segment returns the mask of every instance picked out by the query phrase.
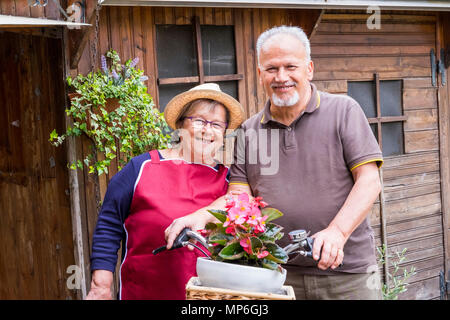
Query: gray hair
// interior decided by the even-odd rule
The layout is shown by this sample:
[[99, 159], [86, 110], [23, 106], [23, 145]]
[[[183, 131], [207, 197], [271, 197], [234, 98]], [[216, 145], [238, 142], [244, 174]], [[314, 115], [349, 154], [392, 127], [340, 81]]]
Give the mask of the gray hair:
[[311, 54], [310, 43], [307, 36], [303, 30], [299, 27], [291, 26], [287, 26], [283, 25], [283, 26], [274, 27], [263, 32], [258, 38], [256, 46], [258, 66], [261, 66], [259, 61], [261, 49], [265, 42], [270, 38], [275, 35], [280, 34], [285, 34], [293, 36], [303, 43], [306, 53], [307, 62], [311, 61]]

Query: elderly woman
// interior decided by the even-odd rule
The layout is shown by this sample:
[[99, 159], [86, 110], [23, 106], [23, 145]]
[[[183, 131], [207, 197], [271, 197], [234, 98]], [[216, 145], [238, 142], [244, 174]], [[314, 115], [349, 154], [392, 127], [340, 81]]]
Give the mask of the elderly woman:
[[244, 119], [242, 107], [235, 99], [220, 91], [219, 85], [210, 83], [198, 86], [173, 98], [167, 106], [164, 115], [169, 126], [179, 132], [179, 141], [176, 146], [163, 150], [154, 150], [134, 158], [110, 180], [94, 234], [91, 259], [92, 281], [88, 299], [110, 299], [114, 272], [117, 260], [117, 254], [121, 241], [125, 240], [124, 251], [120, 272], [120, 299], [185, 299], [185, 285], [190, 278], [196, 275], [195, 266], [198, 252], [183, 248], [154, 255], [151, 251], [165, 243], [165, 229], [176, 219], [187, 215], [209, 204], [226, 193], [228, 168], [214, 160], [216, 153], [222, 146], [226, 129], [236, 129]]

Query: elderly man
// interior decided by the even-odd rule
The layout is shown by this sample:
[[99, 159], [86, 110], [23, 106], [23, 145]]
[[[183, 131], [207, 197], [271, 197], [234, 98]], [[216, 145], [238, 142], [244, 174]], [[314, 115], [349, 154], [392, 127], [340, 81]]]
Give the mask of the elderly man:
[[[357, 102], [347, 96], [330, 94], [318, 91], [312, 82], [314, 67], [310, 57], [310, 46], [306, 35], [300, 28], [283, 26], [270, 29], [261, 34], [257, 42], [258, 72], [260, 82], [269, 98], [263, 110], [244, 122], [235, 152], [235, 162], [231, 168], [228, 192], [246, 192], [255, 196], [261, 196], [269, 205], [282, 211], [285, 215], [277, 221], [287, 232], [297, 229], [305, 229], [312, 232], [314, 240], [313, 257], [315, 261], [300, 257], [286, 264], [288, 275], [287, 284], [293, 285], [297, 299], [381, 299], [381, 290], [373, 280], [378, 280], [373, 232], [368, 222], [368, 214], [380, 191], [380, 180], [377, 166], [382, 164], [382, 154], [365, 116]], [[219, 198], [208, 207], [172, 224], [165, 232], [170, 247], [177, 233], [185, 226], [200, 228], [210, 219], [205, 210], [224, 206], [224, 198]], [[271, 162], [262, 158], [269, 149]]]

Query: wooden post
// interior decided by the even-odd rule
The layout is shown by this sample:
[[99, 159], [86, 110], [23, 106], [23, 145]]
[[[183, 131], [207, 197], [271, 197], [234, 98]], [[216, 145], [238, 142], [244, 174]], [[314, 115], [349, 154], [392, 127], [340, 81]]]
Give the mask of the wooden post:
[[[72, 226], [74, 249], [74, 253], [75, 263], [79, 270], [80, 282], [80, 287], [77, 293], [78, 298], [85, 299], [87, 292], [87, 283], [86, 278], [87, 260], [84, 248], [87, 240], [86, 237], [86, 232], [83, 227], [82, 220], [80, 191], [78, 171], [69, 169], [68, 176], [69, 174], [70, 201], [70, 205], [72, 221]], [[63, 36], [63, 41], [64, 73], [64, 79], [66, 79], [69, 74], [69, 59], [70, 55], [69, 48], [67, 41], [68, 37], [68, 32], [65, 28]], [[74, 137], [69, 137], [67, 140], [67, 160], [72, 164], [76, 158], [76, 146]], [[70, 124], [70, 119], [66, 116], [65, 122], [67, 128]], [[67, 94], [65, 94], [66, 103], [67, 101]]]
[[[437, 99], [438, 103], [439, 133], [440, 166], [441, 184], [442, 218], [443, 232], [444, 256], [444, 276], [447, 281], [449, 280], [450, 248], [450, 238], [449, 240], [450, 222], [449, 216], [450, 208], [450, 199], [449, 195], [450, 189], [450, 113], [450, 87], [448, 83], [448, 69], [446, 69], [447, 75], [446, 84], [442, 86], [442, 73], [440, 78], [438, 75], [438, 95]], [[450, 25], [448, 19], [450, 15], [437, 13], [436, 16], [436, 52], [437, 60], [445, 59], [440, 54], [440, 48], [450, 44], [450, 37], [442, 31], [447, 30]]]

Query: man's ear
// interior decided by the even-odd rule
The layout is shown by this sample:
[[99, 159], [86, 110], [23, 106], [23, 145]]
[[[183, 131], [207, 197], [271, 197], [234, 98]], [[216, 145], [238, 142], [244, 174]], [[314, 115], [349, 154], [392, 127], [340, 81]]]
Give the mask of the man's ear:
[[261, 76], [261, 70], [259, 66], [257, 67], [257, 71], [259, 82], [261, 85], [262, 87], [263, 85], [263, 84]]
[[314, 73], [314, 64], [312, 60], [308, 63], [307, 70], [307, 76], [309, 81], [312, 81]]

